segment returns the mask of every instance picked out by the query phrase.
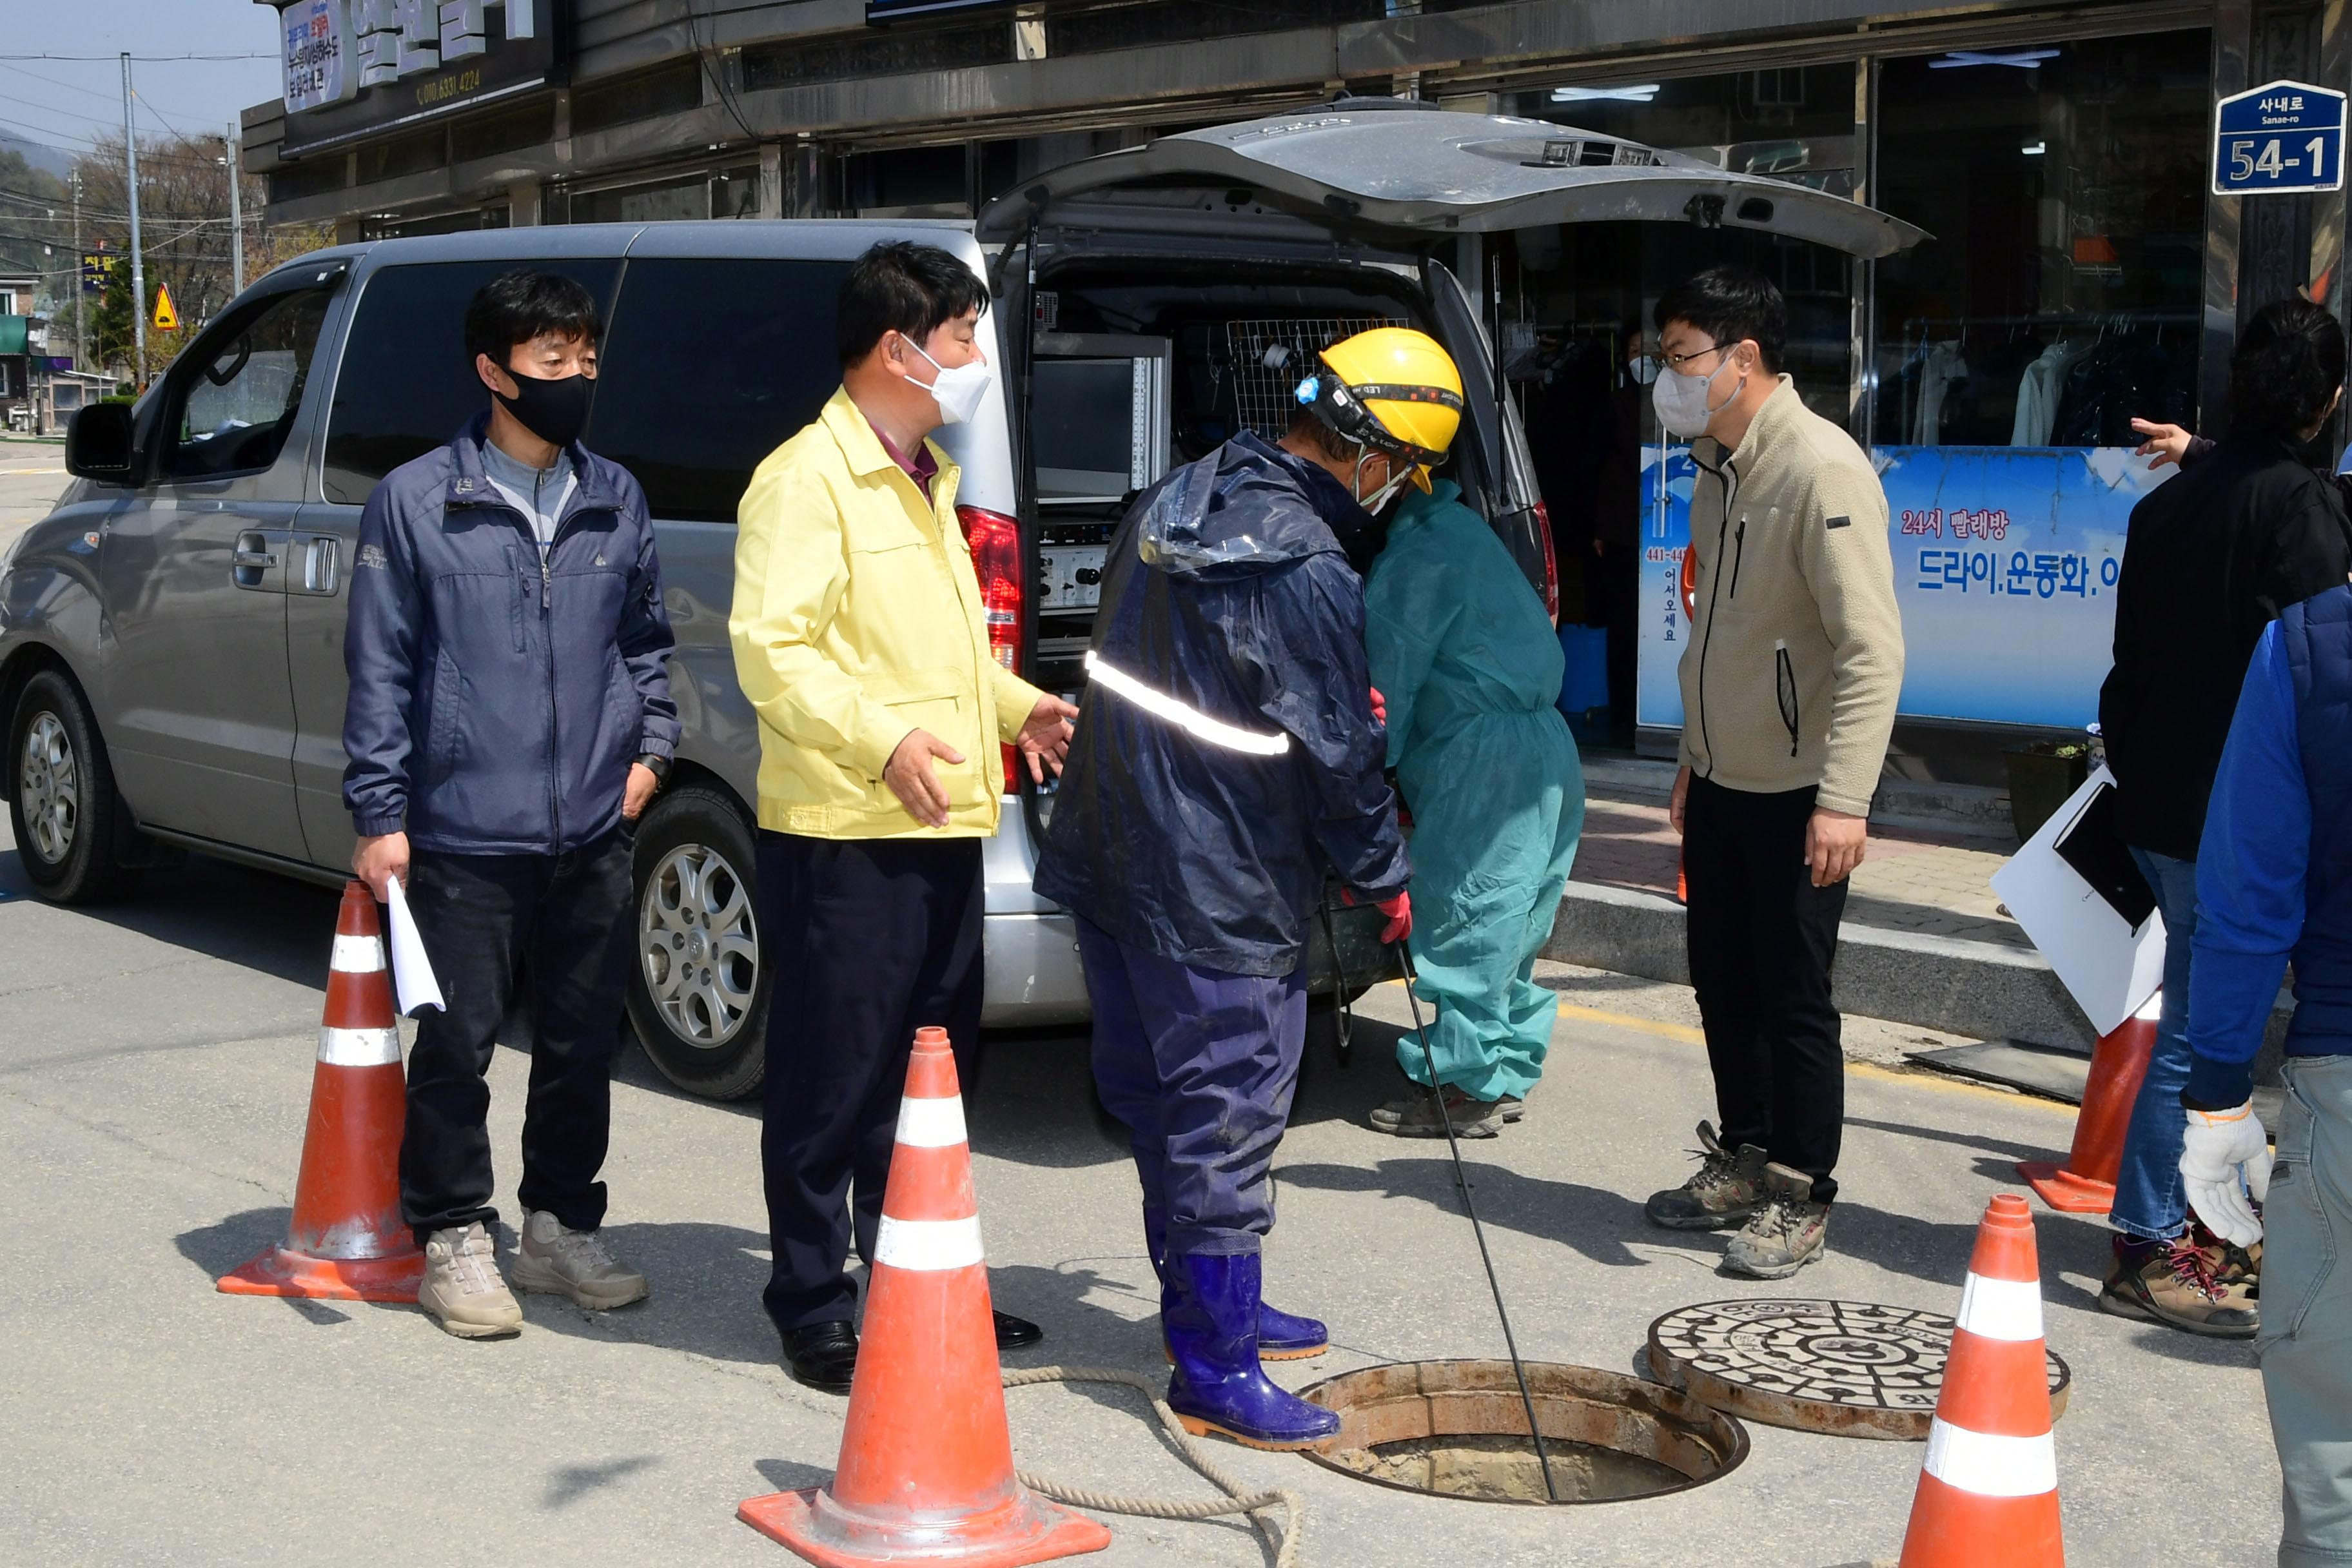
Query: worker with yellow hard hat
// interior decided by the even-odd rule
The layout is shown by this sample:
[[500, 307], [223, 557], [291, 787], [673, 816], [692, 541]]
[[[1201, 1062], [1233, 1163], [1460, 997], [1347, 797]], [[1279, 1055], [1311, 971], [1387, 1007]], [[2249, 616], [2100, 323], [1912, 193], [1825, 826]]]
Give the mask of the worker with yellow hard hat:
[[1442, 458], [1461, 416], [1461, 381], [1436, 344], [1421, 333], [1382, 329], [1328, 349], [1278, 436], [1245, 431], [1171, 474], [1134, 502], [1108, 551], [1087, 666], [1090, 678], [1041, 856], [1035, 889], [1073, 911], [1094, 1016], [1093, 1064], [1102, 1103], [1129, 1128], [1171, 1363], [1170, 1404], [1188, 1426], [1267, 1448], [1307, 1447], [1339, 1429], [1335, 1414], [1293, 1396], [1265, 1377], [1260, 1360], [1318, 1356], [1328, 1346], [1326, 1325], [1264, 1304], [1262, 1244], [1274, 1221], [1268, 1172], [1286, 1121], [1305, 1043], [1307, 946], [1329, 879], [1386, 912], [1389, 941], [1411, 931], [1407, 858], [1366, 661], [1364, 588], [1357, 565], [1378, 547], [1373, 512]]
[[[1399, 1064], [1418, 1089], [1370, 1113], [1375, 1129], [1402, 1136], [1443, 1136], [1449, 1118], [1455, 1134], [1491, 1138], [1523, 1113], [1524, 1099], [1540, 1075], [1558, 1008], [1558, 994], [1532, 981], [1532, 963], [1549, 937], [1580, 835], [1584, 804], [1580, 759], [1558, 704], [1564, 658], [1549, 611], [1488, 521], [1463, 503], [1458, 484], [1429, 476], [1430, 452], [1443, 452], [1458, 422], [1459, 375], [1440, 347], [1420, 333], [1391, 330], [1363, 334], [1328, 351], [1324, 361], [1344, 389], [1318, 387], [1318, 412], [1327, 401], [1362, 409], [1334, 423], [1404, 461], [1416, 486], [1390, 514], [1385, 548], [1370, 568], [1365, 590], [1368, 669], [1386, 700], [1387, 755], [1414, 823], [1412, 948], [1419, 995], [1435, 1005], [1428, 1043], [1439, 1082], [1431, 1086], [1418, 1040], [1399, 1041]], [[1451, 388], [1454, 407], [1418, 389]]]

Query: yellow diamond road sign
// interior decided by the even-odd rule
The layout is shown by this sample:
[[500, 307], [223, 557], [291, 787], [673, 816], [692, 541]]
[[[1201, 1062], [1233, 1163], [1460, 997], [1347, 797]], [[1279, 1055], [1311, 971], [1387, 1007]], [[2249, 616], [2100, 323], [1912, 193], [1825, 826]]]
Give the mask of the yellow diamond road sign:
[[159, 330], [175, 330], [179, 324], [179, 319], [167, 286], [159, 282], [152, 324]]

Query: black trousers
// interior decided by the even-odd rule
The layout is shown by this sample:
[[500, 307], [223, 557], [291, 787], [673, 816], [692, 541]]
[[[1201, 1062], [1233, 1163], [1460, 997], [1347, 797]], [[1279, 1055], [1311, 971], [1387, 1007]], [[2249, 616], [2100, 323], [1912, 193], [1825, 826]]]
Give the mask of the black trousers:
[[1813, 788], [1774, 794], [1744, 793], [1694, 777], [1687, 795], [1683, 853], [1687, 883], [1687, 955], [1716, 1087], [1721, 1141], [1727, 1149], [1749, 1142], [1763, 1147], [1772, 1161], [1812, 1175], [1814, 1200], [1829, 1203], [1838, 1190], [1832, 1175], [1842, 1142], [1843, 1077], [1840, 1016], [1832, 1001], [1832, 969], [1847, 884], [1815, 889], [1804, 858], [1804, 832], [1815, 803]]
[[612, 1074], [629, 959], [632, 833], [624, 827], [562, 856], [470, 856], [414, 851], [407, 886], [419, 932], [444, 995], [446, 1010], [424, 1014], [408, 1064], [406, 1117], [400, 1162], [403, 1209], [421, 1245], [432, 1230], [496, 1220], [486, 1075], [499, 1026], [514, 997], [518, 965], [527, 973], [526, 1007], [534, 1033], [522, 1140], [521, 1206], [551, 1212], [569, 1229], [594, 1230], [604, 1218], [608, 1193], [597, 1177], [608, 1148]]
[[767, 1035], [762, 1153], [773, 1262], [763, 1304], [782, 1332], [854, 1317], [856, 1290], [845, 1268], [853, 1237], [861, 1258], [872, 1259], [914, 1032], [926, 1025], [948, 1029], [966, 1097], [976, 1079], [983, 980], [982, 845], [978, 839], [830, 840], [762, 831], [758, 847], [761, 915], [782, 964], [772, 994]]

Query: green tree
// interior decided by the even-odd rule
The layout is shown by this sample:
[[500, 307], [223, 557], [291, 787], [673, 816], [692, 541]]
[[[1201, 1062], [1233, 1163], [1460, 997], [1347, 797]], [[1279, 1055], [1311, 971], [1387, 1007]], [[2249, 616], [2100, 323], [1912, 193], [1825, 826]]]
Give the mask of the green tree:
[[106, 267], [101, 290], [86, 314], [92, 367], [132, 363], [135, 353], [131, 275], [128, 258], [119, 258]]

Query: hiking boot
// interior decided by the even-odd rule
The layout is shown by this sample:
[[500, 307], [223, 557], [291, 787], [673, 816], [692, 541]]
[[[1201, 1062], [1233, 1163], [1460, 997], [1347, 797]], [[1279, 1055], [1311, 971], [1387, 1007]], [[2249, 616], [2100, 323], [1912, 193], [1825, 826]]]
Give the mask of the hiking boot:
[[443, 1229], [429, 1234], [425, 1249], [427, 1266], [418, 1291], [418, 1303], [451, 1335], [462, 1338], [500, 1337], [519, 1333], [524, 1322], [520, 1308], [497, 1269], [494, 1241], [482, 1222]]
[[2192, 1215], [2189, 1233], [2199, 1250], [2204, 1254], [2216, 1281], [2224, 1286], [2242, 1286], [2249, 1300], [2259, 1300], [2260, 1275], [2263, 1242], [2259, 1238], [2249, 1247], [2241, 1247], [2214, 1234]]
[[2115, 1314], [2157, 1321], [2187, 1332], [2211, 1337], [2252, 1339], [2259, 1329], [2259, 1308], [2243, 1284], [2225, 1285], [2218, 1279], [2207, 1254], [2188, 1235], [2169, 1241], [2151, 1241], [2118, 1235], [2114, 1239], [2115, 1260], [2099, 1298], [2103, 1309]]
[[1744, 1225], [1763, 1205], [1762, 1178], [1767, 1161], [1763, 1148], [1743, 1143], [1735, 1154], [1723, 1149], [1710, 1123], [1703, 1121], [1696, 1128], [1703, 1164], [1683, 1185], [1654, 1194], [1645, 1203], [1645, 1214], [1653, 1225], [1674, 1229], [1717, 1229]]
[[648, 1294], [646, 1277], [613, 1258], [595, 1232], [571, 1230], [546, 1210], [528, 1213], [512, 1276], [515, 1284], [527, 1290], [564, 1295], [584, 1310], [607, 1310], [636, 1301]]
[[1475, 1100], [1451, 1085], [1444, 1089], [1444, 1115], [1441, 1117], [1438, 1098], [1426, 1089], [1417, 1089], [1413, 1094], [1373, 1110], [1368, 1121], [1375, 1130], [1403, 1137], [1444, 1137], [1449, 1118], [1454, 1137], [1481, 1139], [1497, 1137], [1507, 1119], [1500, 1101]]
[[1763, 1170], [1764, 1204], [1728, 1244], [1723, 1264], [1727, 1271], [1768, 1280], [1785, 1279], [1825, 1254], [1829, 1204], [1811, 1200], [1813, 1179], [1805, 1173], [1778, 1163], [1768, 1163]]

